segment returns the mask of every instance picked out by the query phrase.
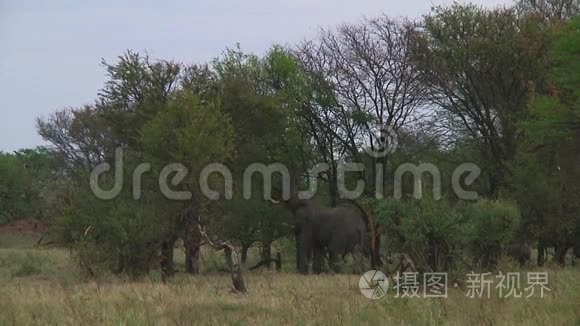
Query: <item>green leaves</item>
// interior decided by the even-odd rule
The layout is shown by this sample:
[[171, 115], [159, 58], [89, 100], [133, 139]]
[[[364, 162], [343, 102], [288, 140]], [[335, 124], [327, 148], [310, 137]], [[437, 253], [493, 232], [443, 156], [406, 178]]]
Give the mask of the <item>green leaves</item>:
[[464, 204], [459, 209], [460, 214], [466, 225], [462, 228], [464, 236], [470, 241], [479, 243], [486, 242], [491, 243], [495, 241], [501, 244], [506, 244], [513, 239], [520, 225], [520, 214], [516, 206], [510, 203], [498, 201], [490, 201], [484, 200], [469, 204]]
[[513, 194], [522, 209], [526, 229], [553, 242], [570, 241], [570, 237], [576, 237], [580, 223], [580, 205], [577, 200], [580, 196], [580, 172], [578, 168], [580, 141], [580, 43], [580, 16], [563, 25], [555, 24], [550, 28], [549, 33], [553, 40], [550, 50], [551, 67], [546, 84], [541, 88], [537, 89], [529, 104], [530, 116], [519, 123], [527, 138], [514, 163]]
[[55, 181], [56, 175], [55, 162], [46, 149], [41, 147], [34, 149], [28, 149], [17, 151], [12, 154], [4, 153], [0, 152], [0, 225], [13, 219], [34, 217], [32, 218], [43, 218], [48, 212], [49, 207], [50, 189]]
[[182, 162], [196, 171], [200, 170], [207, 164], [214, 162], [221, 162], [233, 156], [233, 131], [230, 119], [216, 103], [200, 104], [197, 98], [190, 91], [183, 91], [176, 94], [174, 99], [168, 104], [166, 110], [159, 113], [142, 128], [141, 135], [141, 141], [144, 147], [146, 157], [166, 163], [173, 162]]
[[[178, 235], [177, 219], [187, 209], [192, 212], [188, 218], [201, 215], [215, 227], [216, 233], [246, 242], [262, 238], [268, 245], [275, 238], [285, 234], [287, 227], [280, 227], [284, 215], [277, 214], [263, 199], [257, 187], [252, 201], [240, 200], [214, 205], [201, 193], [199, 185], [200, 172], [210, 163], [224, 163], [233, 173], [237, 196], [241, 196], [241, 179], [244, 169], [252, 162], [282, 162], [292, 167], [297, 157], [295, 150], [304, 139], [298, 136], [292, 115], [300, 94], [294, 84], [297, 66], [292, 57], [280, 48], [274, 48], [265, 59], [244, 52], [239, 47], [228, 50], [210, 65], [186, 66], [167, 61], [153, 61], [148, 56], [129, 51], [113, 64], [103, 63], [109, 76], [95, 106], [60, 111], [47, 121], [39, 121], [39, 128], [43, 136], [54, 145], [66, 168], [70, 192], [61, 208], [57, 223], [62, 241], [82, 243], [83, 254], [97, 267], [116, 272], [127, 272], [135, 276], [147, 270], [144, 261], [159, 248], [159, 242]], [[119, 146], [123, 147], [123, 190], [116, 198], [106, 201], [95, 198], [88, 185], [88, 175], [93, 167], [105, 160], [112, 162], [114, 149]], [[192, 200], [169, 200], [161, 193], [158, 182], [162, 169], [171, 163], [181, 163], [189, 170], [186, 176], [174, 190], [193, 193]], [[133, 199], [133, 171], [143, 163], [151, 163], [151, 171], [144, 172], [141, 178], [141, 198]], [[224, 181], [214, 173], [209, 177], [210, 189], [223, 189]], [[100, 178], [104, 188], [111, 187], [114, 179], [110, 173]], [[89, 224], [95, 227], [88, 240], [82, 237]], [[228, 214], [224, 213], [215, 206], [228, 207]]]
[[500, 248], [514, 239], [520, 226], [520, 213], [515, 205], [508, 202], [481, 200], [474, 203], [468, 203], [460, 202], [453, 206], [449, 201], [445, 200], [436, 201], [431, 199], [405, 200], [383, 199], [385, 200], [371, 200], [367, 203], [372, 209], [374, 220], [379, 224], [387, 243], [386, 249], [392, 252], [400, 251], [411, 253], [418, 259], [441, 255], [437, 258], [428, 258], [424, 263], [430, 264], [432, 269], [454, 271], [460, 262], [478, 260], [489, 254], [485, 250], [491, 248]]

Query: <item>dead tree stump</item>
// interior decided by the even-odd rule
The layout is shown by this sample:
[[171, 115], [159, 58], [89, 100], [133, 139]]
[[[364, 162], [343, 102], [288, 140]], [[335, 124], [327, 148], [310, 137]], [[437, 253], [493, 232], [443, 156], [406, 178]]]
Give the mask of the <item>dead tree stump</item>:
[[242, 276], [241, 263], [240, 257], [236, 250], [235, 246], [229, 241], [212, 241], [205, 231], [205, 229], [200, 225], [198, 225], [200, 234], [201, 234], [202, 238], [216, 250], [224, 250], [229, 267], [234, 290], [238, 292], [245, 293], [247, 292], [246, 286]]

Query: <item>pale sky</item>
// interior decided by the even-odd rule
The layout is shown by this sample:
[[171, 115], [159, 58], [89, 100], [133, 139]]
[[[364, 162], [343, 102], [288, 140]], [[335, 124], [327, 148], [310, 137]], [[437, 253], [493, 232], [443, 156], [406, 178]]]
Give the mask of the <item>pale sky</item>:
[[[332, 27], [345, 22], [355, 22], [363, 17], [372, 17], [385, 13], [391, 16], [406, 16], [418, 19], [434, 5], [453, 3], [451, 0], [361, 0], [353, 1], [331, 0], [291, 0], [280, 2], [272, 0], [140, 1], [101, 0], [90, 3], [86, 1], [0, 0], [0, 151], [10, 151], [44, 144], [35, 127], [35, 117], [46, 117], [58, 109], [92, 104], [105, 79], [104, 69], [100, 65], [101, 57], [111, 63], [127, 49], [148, 53], [154, 59], [172, 59], [187, 63], [205, 62], [219, 55], [227, 47], [240, 43], [243, 50], [262, 54], [274, 43], [291, 45], [313, 36], [319, 27]], [[488, 6], [511, 5], [512, 0], [473, 0], [469, 2]]]

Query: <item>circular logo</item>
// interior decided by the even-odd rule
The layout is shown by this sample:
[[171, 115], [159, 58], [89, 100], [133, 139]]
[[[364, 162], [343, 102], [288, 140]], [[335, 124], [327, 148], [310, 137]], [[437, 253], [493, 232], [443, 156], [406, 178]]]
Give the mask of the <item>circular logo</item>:
[[362, 294], [366, 297], [370, 299], [379, 299], [385, 295], [388, 289], [389, 284], [388, 279], [385, 274], [380, 271], [376, 270], [369, 270], [363, 274], [359, 280], [359, 288]]
[[384, 127], [380, 128], [378, 134], [372, 135], [377, 144], [374, 149], [368, 148], [365, 149], [368, 155], [375, 158], [379, 158], [395, 152], [398, 146], [398, 136], [396, 132], [389, 125]]

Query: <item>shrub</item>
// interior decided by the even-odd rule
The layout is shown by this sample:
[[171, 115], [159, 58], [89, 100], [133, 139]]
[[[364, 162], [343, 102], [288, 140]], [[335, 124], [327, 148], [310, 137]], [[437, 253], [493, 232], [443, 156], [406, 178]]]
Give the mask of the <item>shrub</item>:
[[[62, 209], [62, 215], [55, 218], [55, 225], [54, 232], [61, 242], [70, 243], [74, 246], [80, 265], [89, 275], [102, 272], [123, 273], [133, 276], [140, 276], [146, 274], [148, 258], [160, 248], [161, 241], [175, 226], [179, 214], [163, 205], [155, 205], [151, 202], [144, 200], [138, 201], [132, 199], [130, 193], [123, 191], [117, 198], [107, 201], [97, 198], [89, 191], [80, 188], [75, 190], [71, 196], [72, 204]], [[89, 226], [93, 226], [90, 232], [85, 234]]]
[[386, 241], [383, 246], [390, 252], [404, 252], [412, 256], [419, 270], [450, 271], [476, 267], [491, 268], [497, 264], [501, 248], [514, 238], [515, 232], [519, 226], [519, 213], [513, 204], [504, 202], [483, 200], [473, 203], [461, 202], [454, 206], [447, 200], [438, 200], [428, 199], [416, 200], [412, 199], [398, 200], [388, 198], [381, 200], [371, 200], [366, 203], [372, 210], [375, 223], [379, 224], [378, 231]]
[[473, 259], [473, 263], [475, 267], [488, 268], [494, 267], [497, 263], [501, 253], [501, 249], [513, 239], [520, 225], [520, 215], [515, 205], [507, 202], [497, 201], [481, 200], [475, 203], [471, 203], [467, 204], [463, 203], [458, 206], [458, 210], [464, 220], [462, 231], [464, 238], [462, 242], [466, 245]]
[[406, 252], [415, 259], [417, 267], [424, 270], [446, 270], [450, 269], [452, 262], [453, 249], [459, 235], [458, 224], [459, 218], [451, 207], [448, 201], [443, 200], [437, 201], [432, 199], [416, 200], [412, 199], [402, 200], [388, 199], [374, 201], [371, 205], [376, 223], [380, 225], [378, 231], [383, 234], [387, 241], [385, 245], [389, 251]]
[[38, 256], [28, 253], [24, 256], [16, 255], [13, 257], [14, 261], [17, 266], [11, 273], [13, 277], [21, 277], [39, 274], [41, 273], [43, 264], [45, 263], [45, 260]]

